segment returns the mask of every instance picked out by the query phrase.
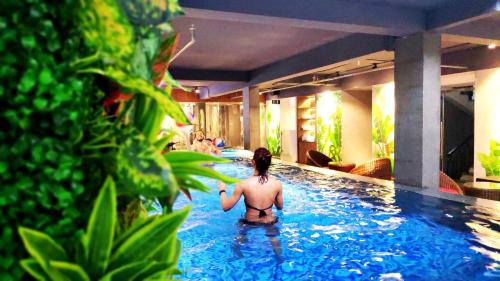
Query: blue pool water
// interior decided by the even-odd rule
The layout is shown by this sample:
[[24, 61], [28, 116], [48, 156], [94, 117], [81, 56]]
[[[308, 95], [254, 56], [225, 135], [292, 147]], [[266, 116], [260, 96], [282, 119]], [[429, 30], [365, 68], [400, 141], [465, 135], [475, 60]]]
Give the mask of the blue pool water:
[[[184, 280], [450, 280], [500, 280], [500, 215], [484, 209], [404, 191], [337, 177], [330, 177], [298, 168], [279, 164], [271, 166], [271, 174], [283, 181], [284, 190], [284, 210], [278, 213], [280, 234], [277, 238], [282, 248], [282, 262], [276, 256], [262, 228], [249, 229], [246, 241], [239, 242], [235, 239], [238, 234], [237, 221], [245, 212], [243, 200], [232, 210], [226, 213], [221, 210], [215, 180], [205, 181], [214, 189], [209, 193], [193, 193], [192, 212], [178, 235], [184, 245], [178, 267], [184, 273], [179, 277]], [[240, 160], [233, 163], [217, 165], [213, 168], [227, 175], [242, 179], [251, 175], [252, 171], [248, 160]], [[185, 199], [180, 199], [176, 204], [177, 208], [190, 203]], [[243, 257], [239, 258], [234, 250], [240, 248]], [[229, 186], [231, 192], [234, 186]]]

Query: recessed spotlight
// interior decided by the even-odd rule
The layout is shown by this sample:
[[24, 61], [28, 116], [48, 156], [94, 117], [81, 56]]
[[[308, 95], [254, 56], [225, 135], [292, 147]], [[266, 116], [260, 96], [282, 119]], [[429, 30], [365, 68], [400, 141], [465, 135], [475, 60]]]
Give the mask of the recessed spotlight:
[[496, 48], [496, 44], [494, 43], [492, 43], [488, 45], [488, 49], [495, 49]]
[[200, 90], [197, 86], [195, 89], [195, 93], [198, 93], [199, 95], [200, 91]]

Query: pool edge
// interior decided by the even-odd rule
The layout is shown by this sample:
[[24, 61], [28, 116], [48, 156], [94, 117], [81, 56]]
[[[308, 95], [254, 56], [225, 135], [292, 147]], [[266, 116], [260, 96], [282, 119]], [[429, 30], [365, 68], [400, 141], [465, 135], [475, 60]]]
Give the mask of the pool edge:
[[[329, 176], [335, 176], [384, 186], [408, 191], [424, 195], [457, 202], [478, 207], [488, 208], [500, 212], [500, 202], [463, 195], [458, 195], [441, 192], [427, 188], [416, 187], [395, 183], [392, 181], [372, 178], [323, 168], [302, 164], [282, 160], [277, 158], [273, 158], [273, 162], [298, 167], [302, 169], [320, 173]], [[251, 158], [253, 154], [252, 151], [242, 150], [243, 153], [238, 155], [238, 158]]]
[[378, 179], [357, 175], [347, 173], [308, 165], [290, 162], [279, 159], [273, 159], [274, 162], [298, 167], [303, 169], [320, 173], [325, 175], [342, 177], [354, 180], [395, 188], [433, 197], [462, 203], [475, 206], [489, 208], [500, 212], [500, 202], [491, 200], [462, 195], [449, 194], [435, 190], [411, 186], [395, 183], [393, 181]]

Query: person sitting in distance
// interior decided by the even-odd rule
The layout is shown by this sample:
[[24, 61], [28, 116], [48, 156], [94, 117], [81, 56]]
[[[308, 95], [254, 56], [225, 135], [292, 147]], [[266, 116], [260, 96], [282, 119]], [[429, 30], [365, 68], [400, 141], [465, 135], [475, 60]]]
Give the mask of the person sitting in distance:
[[195, 132], [195, 138], [191, 147], [192, 150], [194, 151], [206, 153], [212, 153], [219, 154], [222, 152], [221, 151], [214, 147], [212, 143], [206, 139], [204, 134], [203, 131], [199, 130]]

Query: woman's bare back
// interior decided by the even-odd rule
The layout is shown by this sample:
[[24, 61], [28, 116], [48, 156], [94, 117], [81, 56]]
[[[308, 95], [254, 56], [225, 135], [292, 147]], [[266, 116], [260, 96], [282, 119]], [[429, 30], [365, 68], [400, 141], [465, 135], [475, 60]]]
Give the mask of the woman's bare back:
[[252, 160], [252, 165], [254, 169], [254, 176], [251, 177], [237, 184], [231, 196], [226, 196], [226, 185], [219, 181], [218, 186], [222, 210], [228, 211], [235, 206], [243, 194], [246, 207], [245, 220], [249, 222], [264, 223], [273, 223], [277, 221], [272, 212], [273, 204], [280, 211], [283, 207], [283, 203], [282, 186], [281, 182], [273, 178], [268, 176], [268, 170], [271, 164], [272, 154], [265, 148], [262, 147], [255, 150]]
[[268, 178], [267, 182], [260, 184], [258, 176], [253, 176], [240, 183], [242, 187], [242, 194], [243, 192], [246, 208], [245, 218], [248, 220], [258, 222], [271, 222], [276, 220], [271, 208], [274, 204], [279, 211], [283, 208], [282, 187], [281, 182], [271, 177]]

